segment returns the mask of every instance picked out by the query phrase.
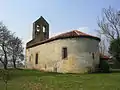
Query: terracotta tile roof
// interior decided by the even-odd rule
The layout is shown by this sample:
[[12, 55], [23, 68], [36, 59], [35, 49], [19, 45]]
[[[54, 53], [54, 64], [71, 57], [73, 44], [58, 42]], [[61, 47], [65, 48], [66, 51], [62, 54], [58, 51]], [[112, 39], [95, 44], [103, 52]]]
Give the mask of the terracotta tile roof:
[[93, 36], [82, 32], [78, 30], [74, 30], [72, 31], [63, 33], [56, 36], [54, 38], [60, 37], [64, 37], [77, 36], [88, 36], [98, 38], [98, 37]]
[[32, 40], [27, 43], [27, 47], [25, 48], [28, 48], [39, 45], [45, 43], [49, 42], [54, 40], [68, 38], [79, 37], [83, 38], [81, 37], [92, 38], [100, 41], [100, 38], [87, 34], [82, 32], [78, 30], [74, 30], [72, 31], [66, 32], [58, 35], [50, 38], [46, 40], [42, 41], [41, 41], [38, 43], [34, 43], [33, 45], [29, 43], [31, 43], [35, 41], [33, 40]]

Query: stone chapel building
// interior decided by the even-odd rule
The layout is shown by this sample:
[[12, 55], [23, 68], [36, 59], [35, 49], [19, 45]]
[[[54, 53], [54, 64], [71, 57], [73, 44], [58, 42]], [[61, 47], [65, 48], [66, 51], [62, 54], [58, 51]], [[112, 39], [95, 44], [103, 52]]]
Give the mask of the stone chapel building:
[[53, 37], [49, 38], [49, 25], [45, 19], [41, 16], [40, 18], [33, 23], [33, 27], [32, 40], [27, 43], [26, 46], [26, 68], [32, 69], [36, 69], [46, 71], [52, 72], [69, 73], [84, 73], [90, 71], [88, 70], [95, 71], [99, 64], [99, 46], [100, 38], [94, 36], [81, 32], [78, 30], [74, 30], [67, 32], [61, 34]]

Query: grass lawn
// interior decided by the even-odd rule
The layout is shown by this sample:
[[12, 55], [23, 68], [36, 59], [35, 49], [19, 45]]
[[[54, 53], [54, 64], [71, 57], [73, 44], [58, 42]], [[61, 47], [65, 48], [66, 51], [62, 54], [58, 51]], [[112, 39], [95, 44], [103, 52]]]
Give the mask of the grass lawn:
[[[62, 74], [50, 73], [46, 73], [34, 70], [10, 70], [11, 79], [9, 80], [8, 85], [8, 90], [120, 90], [120, 74], [119, 72], [117, 73], [98, 74]], [[0, 90], [5, 90], [5, 86], [4, 82], [0, 80]]]

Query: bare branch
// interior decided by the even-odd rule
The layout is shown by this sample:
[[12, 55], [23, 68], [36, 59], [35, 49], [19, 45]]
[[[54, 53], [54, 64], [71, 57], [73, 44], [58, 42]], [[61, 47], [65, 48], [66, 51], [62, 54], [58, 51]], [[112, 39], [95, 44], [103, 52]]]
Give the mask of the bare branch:
[[103, 11], [103, 15], [102, 20], [98, 20], [98, 25], [101, 30], [106, 37], [112, 39], [120, 38], [120, 17], [118, 17], [118, 11], [116, 11], [112, 8], [110, 7], [107, 9], [104, 8]]

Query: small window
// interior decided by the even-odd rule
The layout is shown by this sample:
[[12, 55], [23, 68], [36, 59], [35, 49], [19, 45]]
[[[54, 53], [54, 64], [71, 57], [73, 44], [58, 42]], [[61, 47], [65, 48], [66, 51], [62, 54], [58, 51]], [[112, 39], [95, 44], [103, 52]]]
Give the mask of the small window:
[[37, 29], [38, 28], [41, 26], [37, 25]]
[[63, 47], [62, 50], [62, 59], [68, 58], [67, 57], [67, 47]]
[[45, 34], [46, 30], [45, 32], [46, 29], [44, 25], [43, 27], [43, 31]]
[[38, 32], [40, 32], [40, 29], [35, 30]]
[[38, 24], [36, 27], [36, 31], [39, 32], [40, 32], [40, 26]]
[[37, 52], [35, 59], [35, 64], [38, 64], [38, 54]]
[[94, 53], [92, 53], [92, 57], [94, 61], [95, 56], [94, 58]]

